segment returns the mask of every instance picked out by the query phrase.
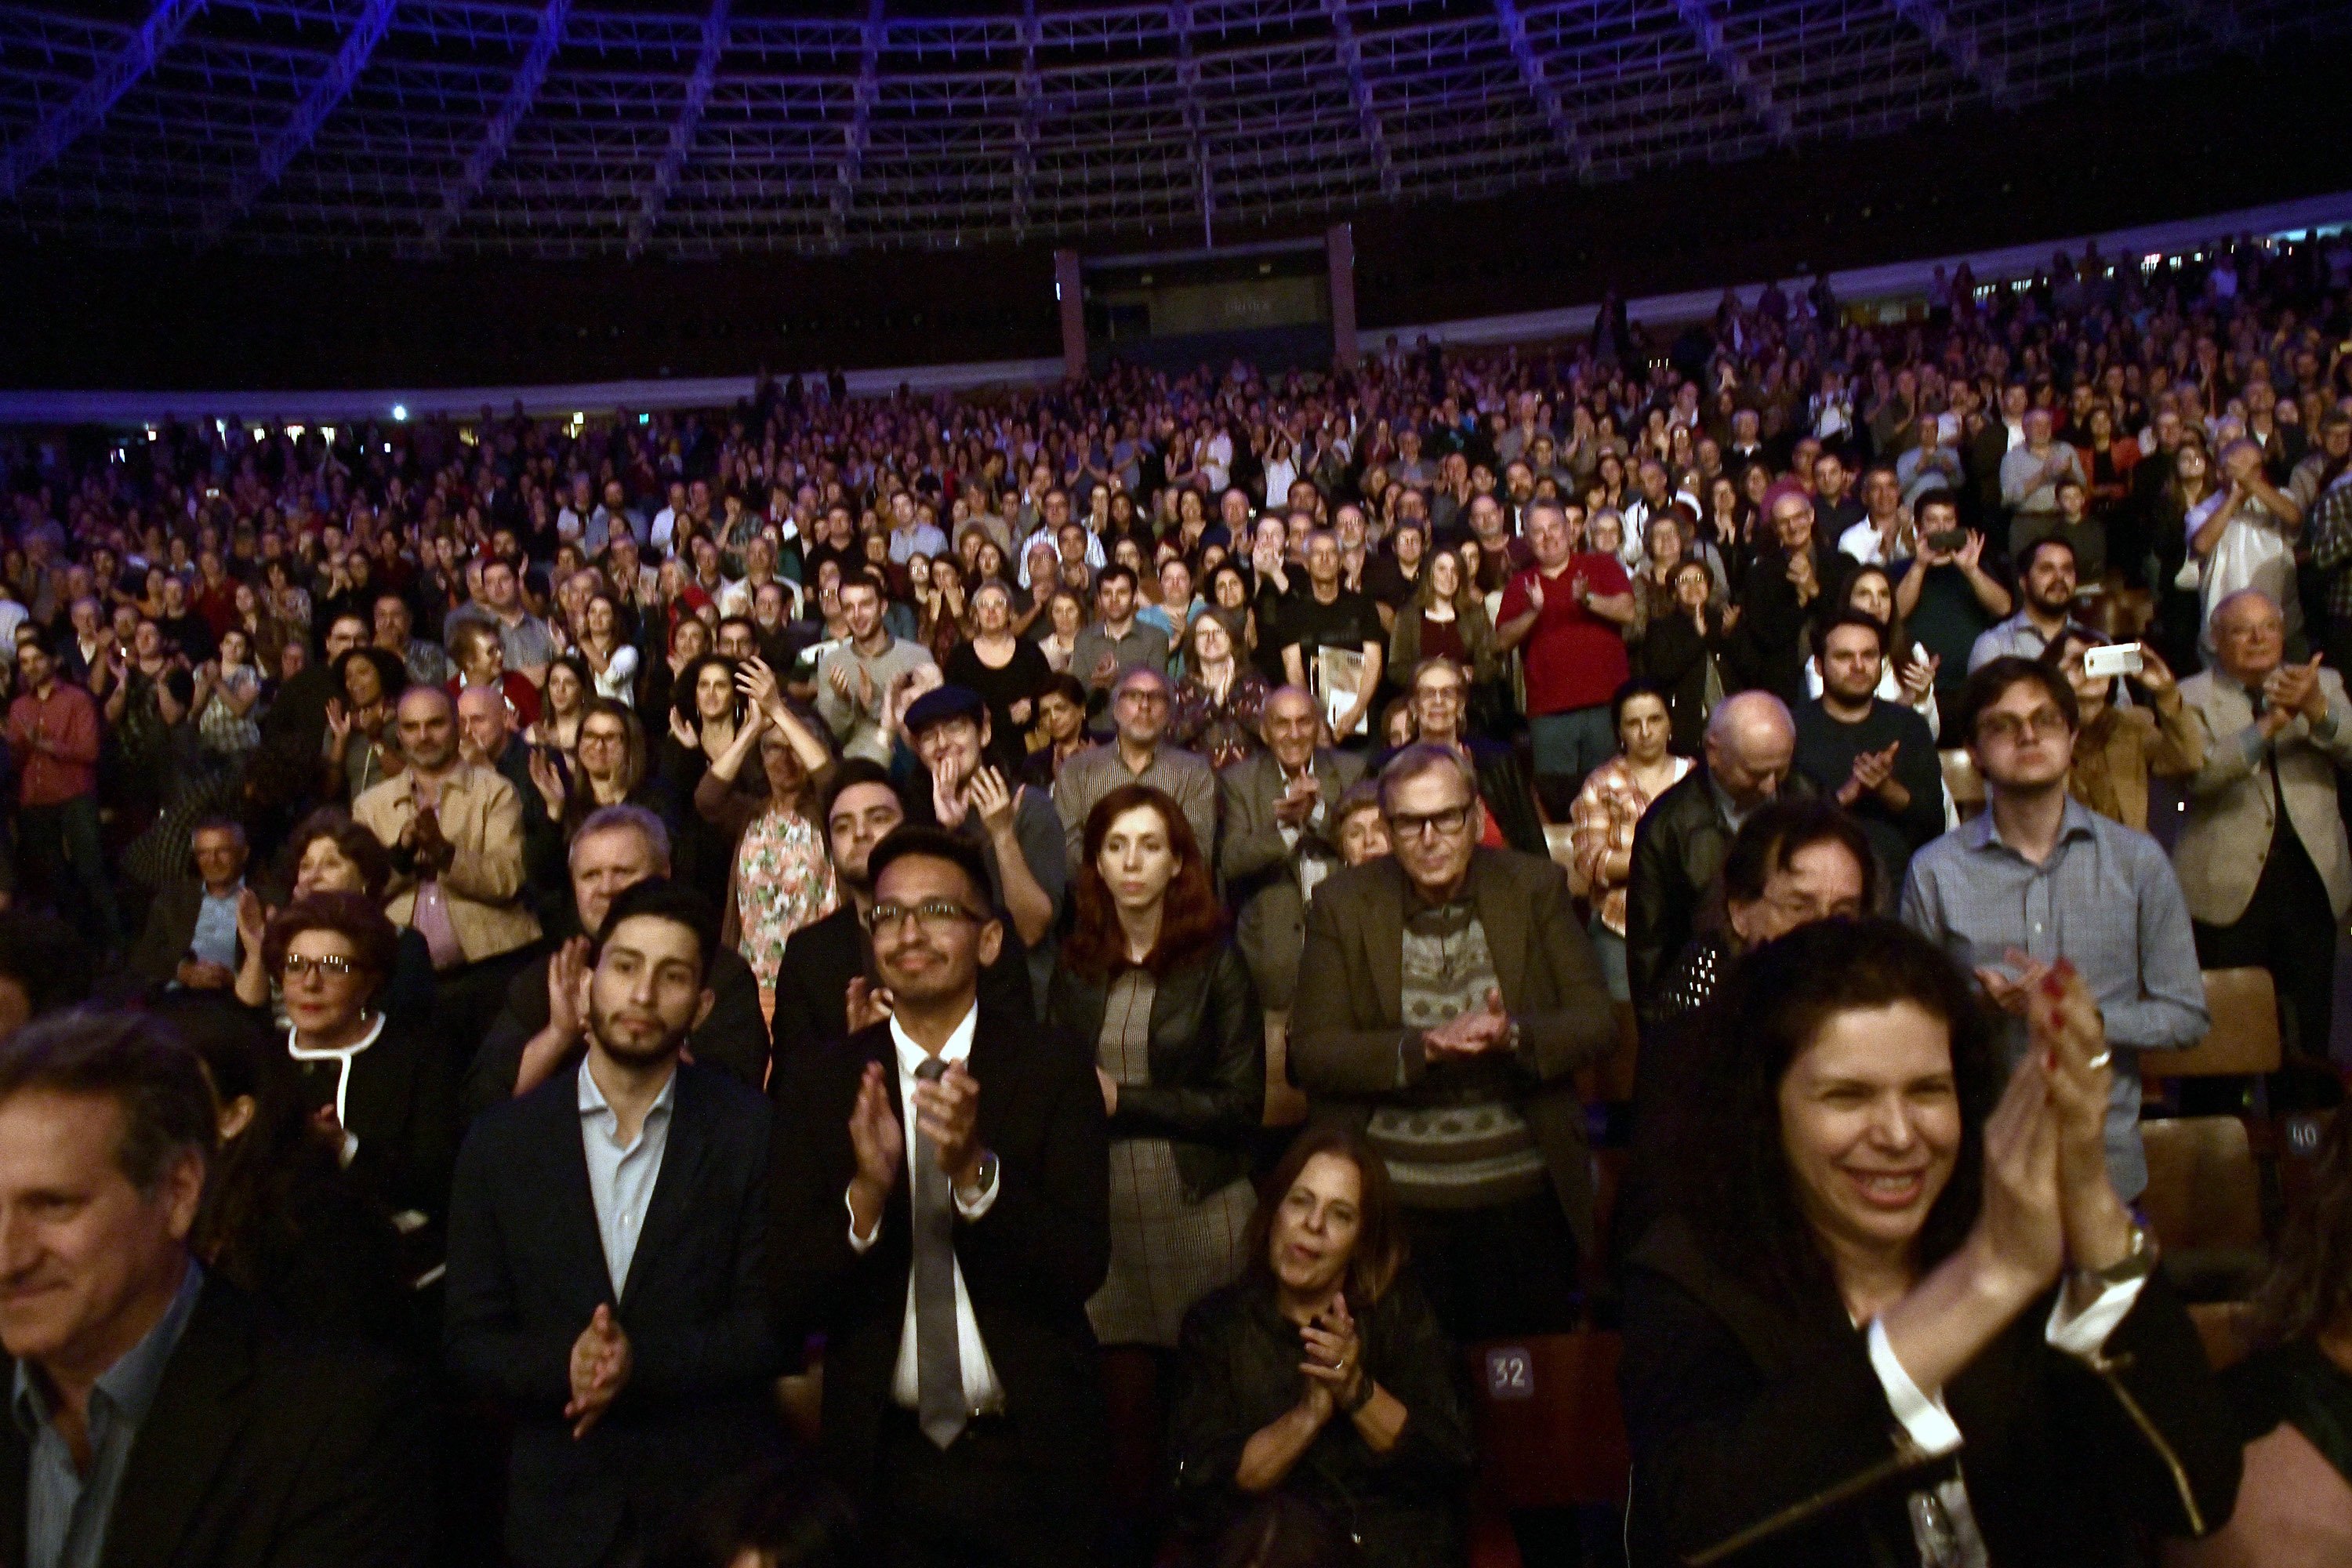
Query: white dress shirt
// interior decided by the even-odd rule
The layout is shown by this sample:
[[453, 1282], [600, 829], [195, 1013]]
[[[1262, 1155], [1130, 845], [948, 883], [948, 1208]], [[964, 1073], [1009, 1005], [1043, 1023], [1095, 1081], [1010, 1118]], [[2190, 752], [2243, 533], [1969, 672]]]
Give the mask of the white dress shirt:
[[624, 1293], [643, 1227], [661, 1172], [675, 1105], [677, 1078], [674, 1070], [644, 1116], [635, 1138], [625, 1146], [619, 1141], [619, 1119], [583, 1059], [577, 1072], [577, 1100], [584, 1153], [602, 1247], [615, 1300]]
[[[982, 1340], [959, 1258], [953, 1272], [960, 1361], [967, 1411], [973, 1414], [1000, 1412], [1004, 1406], [1003, 1391]], [[888, 1024], [897, 1060], [900, 1102], [907, 1110], [904, 1143], [909, 1183], [946, 1181], [934, 1162], [919, 1159], [913, 1111], [917, 1070], [930, 1056], [894, 1018]], [[891, 1387], [894, 1403], [908, 1409], [919, 1409], [919, 1369], [914, 1273], [910, 1267], [901, 1338]], [[970, 1058], [979, 1009], [976, 1000], [937, 1055], [942, 1063], [954, 1064]], [[1000, 1172], [969, 1202], [961, 1191], [952, 1194], [957, 1211], [967, 1223], [981, 1220], [991, 1209], [1002, 1187]], [[860, 1237], [852, 1209], [848, 1240], [860, 1256], [873, 1246], [881, 1232], [878, 1219], [873, 1232]]]

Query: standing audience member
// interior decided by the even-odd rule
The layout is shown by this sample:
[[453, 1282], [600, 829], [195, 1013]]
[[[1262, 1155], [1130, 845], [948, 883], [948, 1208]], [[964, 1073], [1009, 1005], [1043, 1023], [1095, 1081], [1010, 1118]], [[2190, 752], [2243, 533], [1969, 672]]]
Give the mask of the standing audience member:
[[203, 1061], [158, 1021], [136, 1013], [68, 1013], [15, 1032], [0, 1047], [0, 1215], [7, 1224], [11, 1288], [0, 1297], [0, 1342], [11, 1358], [12, 1418], [0, 1428], [0, 1551], [32, 1568], [143, 1563], [186, 1568], [265, 1568], [305, 1563], [425, 1568], [432, 1532], [434, 1489], [424, 1403], [387, 1363], [295, 1332], [191, 1252], [218, 1131]]
[[[671, 864], [669, 840], [660, 819], [642, 807], [627, 805], [598, 808], [572, 838], [567, 863], [571, 892], [568, 933], [518, 971], [509, 986], [502, 1008], [477, 1050], [465, 1079], [464, 1110], [468, 1117], [509, 1099], [525, 1096], [548, 1079], [575, 1065], [584, 1046], [587, 1021], [576, 1004], [579, 982], [615, 897], [639, 881], [667, 878]], [[688, 1034], [687, 1047], [698, 1063], [720, 1068], [754, 1090], [762, 1088], [770, 1057], [756, 979], [740, 953], [722, 946], [710, 960], [707, 985], [715, 998], [709, 1013]]]
[[687, 1037], [714, 1005], [704, 977], [719, 940], [715, 913], [691, 890], [656, 878], [635, 883], [613, 899], [572, 1004], [585, 1019], [586, 1053], [579, 1068], [479, 1118], [467, 1141], [453, 1193], [445, 1342], [450, 1367], [469, 1384], [495, 1394], [515, 1422], [506, 1495], [506, 1552], [515, 1564], [580, 1568], [640, 1557], [709, 1483], [754, 1458], [772, 1442], [772, 1382], [783, 1366], [765, 1310], [769, 1115], [757, 1095], [720, 1072], [680, 1060]]
[[1820, 698], [1801, 706], [1795, 712], [1795, 769], [1813, 788], [1855, 816], [1868, 832], [1890, 882], [1897, 882], [1912, 854], [1942, 833], [1945, 826], [1944, 788], [1933, 733], [1916, 710], [1878, 696], [1886, 658], [1885, 625], [1864, 612], [1849, 610], [1816, 624], [1813, 639], [1823, 684]]
[[2081, 722], [2069, 776], [2069, 794], [2090, 808], [2144, 833], [2148, 827], [2150, 778], [2185, 779], [2199, 771], [2204, 755], [2201, 738], [2170, 669], [2150, 644], [2137, 644], [2143, 668], [2135, 679], [2150, 700], [2124, 706], [2117, 676], [2088, 676], [2083, 658], [2091, 648], [2103, 646], [2086, 628], [2070, 627], [2046, 648], [2042, 658], [2056, 667], [2074, 692]]
[[1581, 522], [1557, 502], [1539, 501], [1528, 508], [1524, 521], [1536, 564], [1512, 576], [1497, 612], [1496, 647], [1501, 653], [1519, 648], [1528, 688], [1527, 705], [1537, 779], [1563, 803], [1572, 799], [1585, 774], [1612, 755], [1615, 739], [1610, 729], [1610, 698], [1631, 673], [1622, 630], [1634, 620], [1635, 606], [1630, 581], [1615, 558], [1581, 549]]
[[454, 700], [434, 688], [415, 688], [401, 697], [398, 722], [408, 769], [353, 802], [352, 817], [374, 833], [390, 855], [394, 874], [387, 913], [394, 923], [414, 929], [425, 938], [439, 982], [436, 1006], [453, 1038], [469, 1043], [479, 1038], [510, 976], [541, 934], [538, 920], [523, 903], [524, 843], [520, 799], [504, 776], [459, 758]]
[[1261, 751], [1218, 774], [1223, 831], [1218, 863], [1227, 902], [1236, 911], [1235, 938], [1249, 970], [1258, 1002], [1279, 1022], [1287, 1017], [1296, 991], [1307, 901], [1338, 862], [1337, 803], [1363, 771], [1355, 757], [1318, 745], [1322, 728], [1313, 698], [1303, 689], [1286, 686], [1268, 695], [1260, 711]]
[[892, 739], [881, 724], [884, 699], [904, 670], [936, 663], [929, 650], [915, 642], [895, 637], [884, 624], [885, 597], [878, 581], [860, 571], [844, 577], [838, 594], [848, 637], [823, 657], [816, 672], [816, 710], [834, 734], [843, 756], [861, 756], [887, 764]]
[[1792, 764], [1796, 733], [1787, 708], [1769, 692], [1745, 692], [1718, 706], [1706, 731], [1701, 764], [1654, 799], [1639, 820], [1632, 850], [1627, 889], [1627, 960], [1631, 991], [1637, 1008], [1647, 1008], [1668, 966], [1699, 929], [1703, 907], [1734, 835], [1752, 813], [1777, 797]]
[[986, 867], [971, 846], [935, 829], [902, 826], [871, 853], [873, 957], [891, 1009], [839, 1047], [789, 1058], [777, 1099], [771, 1279], [779, 1320], [788, 1333], [825, 1333], [823, 1438], [835, 1474], [861, 1499], [886, 1563], [949, 1565], [982, 1561], [1051, 1568], [1096, 1560], [1103, 1415], [1086, 1304], [1104, 1284], [1108, 1256], [1107, 1115], [1088, 1055], [1065, 1039], [1012, 1026], [979, 1004], [979, 972], [1001, 952], [1004, 923], [989, 905]]
[[1113, 740], [1080, 752], [1063, 764], [1054, 783], [1054, 799], [1065, 827], [1066, 858], [1073, 872], [1081, 858], [1084, 825], [1095, 804], [1116, 788], [1131, 782], [1155, 786], [1178, 803], [1200, 844], [1215, 843], [1217, 796], [1215, 776], [1203, 760], [1167, 741], [1171, 693], [1164, 678], [1149, 669], [1134, 669], [1119, 679], [1111, 708], [1117, 729]]
[[1710, 1112], [1688, 1201], [1650, 1228], [1627, 1272], [1621, 1384], [1633, 1450], [1632, 1562], [1650, 1564], [1730, 1556], [1755, 1563], [2124, 1563], [2136, 1561], [2146, 1533], [2200, 1536], [2229, 1517], [2241, 1470], [2193, 1326], [2106, 1171], [2107, 1046], [2090, 989], [2065, 969], [2037, 971], [2029, 1001], [2032, 1049], [2001, 1089], [2001, 1069], [1965, 981], [1933, 945], [1889, 922], [1834, 921], [1802, 928], [1748, 958], [1715, 1017], [1732, 1079]]
[[1360, 1137], [1334, 1127], [1302, 1132], [1269, 1178], [1243, 1237], [1243, 1278], [1202, 1299], [1184, 1319], [1171, 1437], [1181, 1504], [1194, 1529], [1210, 1541], [1258, 1516], [1252, 1500], [1287, 1500], [1360, 1547], [1370, 1568], [1417, 1568], [1463, 1560], [1459, 1495], [1474, 1458], [1472, 1433], [1454, 1374], [1454, 1350], [1406, 1266], [1406, 1223], [1381, 1158]]
[[2108, 1086], [2107, 1145], [2113, 1187], [2128, 1201], [2137, 1201], [2148, 1181], [2140, 1134], [2141, 1052], [2185, 1049], [2201, 1041], [2210, 1024], [2180, 881], [2155, 840], [2082, 805], [2067, 793], [2079, 722], [2072, 689], [2055, 669], [2038, 660], [2002, 657], [1971, 674], [1954, 720], [1989, 790], [1989, 809], [1913, 857], [1901, 900], [1902, 921], [1939, 945], [1962, 973], [1974, 973], [1990, 1004], [2010, 1016], [2001, 1042], [2012, 1064], [2025, 1047], [2025, 1020], [2040, 975], [2063, 963], [2099, 1008], [2113, 1062], [2101, 1075]]
[[1669, 752], [1670, 722], [1663, 695], [1650, 682], [1637, 679], [1620, 688], [1612, 705], [1622, 752], [1588, 775], [1571, 810], [1570, 892], [1590, 903], [1593, 911], [1589, 930], [1613, 1001], [1630, 1001], [1626, 958], [1626, 890], [1638, 825], [1654, 801], [1685, 776], [1696, 763]]
[[[1248, 1178], [1251, 1140], [1260, 1124], [1266, 1089], [1264, 1026], [1242, 958], [1228, 941], [1208, 863], [1175, 804], [1146, 785], [1129, 785], [1104, 798], [1090, 814], [1075, 894], [1073, 926], [1052, 975], [1045, 1017], [1054, 1034], [1095, 1045], [1096, 1071], [1110, 1128], [1110, 1261], [1107, 1279], [1087, 1308], [1103, 1355], [1114, 1438], [1160, 1426], [1160, 1373], [1191, 1305], [1236, 1275], [1253, 1196]], [[1115, 1453], [1114, 1487], [1128, 1513], [1146, 1512], [1162, 1470], [1155, 1453]]]
[[89, 942], [101, 954], [111, 955], [122, 945], [121, 922], [100, 844], [97, 772], [102, 734], [89, 691], [60, 679], [55, 660], [38, 642], [25, 642], [17, 649], [17, 694], [11, 702], [7, 738], [18, 769], [17, 836], [29, 869], [60, 903]]
[[1453, 750], [1415, 745], [1400, 753], [1381, 773], [1381, 803], [1393, 855], [1332, 874], [1310, 900], [1291, 1042], [1290, 1068], [1318, 1119], [1358, 1129], [1390, 1169], [1426, 1284], [1443, 1321], [1462, 1339], [1565, 1331], [1578, 1316], [1572, 1286], [1593, 1239], [1593, 1197], [1584, 1121], [1571, 1074], [1609, 1052], [1617, 1038], [1604, 980], [1556, 866], [1544, 859], [1477, 845], [1475, 780]]
[[409, 1019], [395, 1021], [382, 1004], [397, 952], [396, 931], [371, 899], [355, 892], [317, 892], [294, 901], [270, 920], [265, 940], [265, 963], [282, 984], [288, 1020], [286, 1049], [299, 1071], [305, 1110], [356, 1181], [390, 1212], [436, 1220], [445, 1215], [456, 1144], [457, 1048], [438, 1031]]
[[2285, 628], [2277, 605], [2256, 591], [2226, 598], [2213, 612], [2216, 666], [2181, 683], [2180, 693], [2200, 741], [2204, 763], [2191, 778], [2176, 854], [2181, 885], [2194, 921], [2197, 957], [2209, 967], [2261, 966], [2276, 981], [2284, 1034], [2306, 1079], [2312, 1067], [2329, 1074], [2335, 959], [2345, 912], [2352, 906], [2352, 862], [2336, 790], [2338, 772], [2352, 764], [2352, 712], [2339, 671], [2284, 659]]
[[2074, 551], [2064, 539], [2042, 537], [2020, 551], [2017, 560], [2021, 603], [2015, 614], [1977, 637], [1967, 660], [1970, 675], [1998, 657], [2038, 658], [2069, 626], [2077, 584]]

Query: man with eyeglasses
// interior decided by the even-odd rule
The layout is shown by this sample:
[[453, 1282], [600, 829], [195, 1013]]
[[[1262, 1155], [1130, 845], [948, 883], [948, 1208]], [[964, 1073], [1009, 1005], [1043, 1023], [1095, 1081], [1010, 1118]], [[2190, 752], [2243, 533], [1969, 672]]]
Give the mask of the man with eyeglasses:
[[1076, 753], [1065, 763], [1054, 786], [1054, 799], [1064, 824], [1066, 860], [1073, 877], [1082, 855], [1084, 826], [1094, 805], [1119, 786], [1131, 782], [1149, 784], [1170, 795], [1181, 807], [1200, 846], [1215, 844], [1216, 791], [1214, 775], [1205, 759], [1164, 741], [1170, 717], [1170, 686], [1164, 677], [1150, 668], [1128, 670], [1117, 685], [1111, 709], [1117, 730], [1113, 740]]
[[1293, 1025], [1291, 1068], [1316, 1116], [1351, 1122], [1383, 1156], [1411, 1229], [1414, 1258], [1443, 1323], [1458, 1341], [1567, 1330], [1579, 1318], [1575, 1283], [1594, 1237], [1590, 1153], [1572, 1075], [1612, 1048], [1617, 1031], [1602, 973], [1558, 866], [1538, 857], [1480, 847], [1475, 776], [1456, 750], [1419, 744], [1403, 749], [1382, 771], [1380, 794], [1392, 855], [1332, 873], [1310, 900]]
[[[1491, 847], [1507, 847], [1531, 854], [1549, 855], [1542, 822], [1528, 774], [1515, 750], [1473, 731], [1468, 714], [1470, 689], [1467, 672], [1449, 657], [1434, 656], [1420, 662], [1412, 670], [1408, 687], [1415, 741], [1450, 746], [1462, 753], [1475, 772], [1480, 799], [1490, 821], [1480, 837]], [[1391, 753], [1382, 753], [1374, 765], [1384, 764]]]
[[[797, 1057], [838, 1040], [889, 1016], [891, 997], [874, 973], [866, 917], [875, 899], [868, 864], [875, 847], [907, 819], [906, 807], [886, 767], [855, 757], [835, 766], [821, 798], [821, 816], [841, 901], [833, 912], [795, 931], [787, 940], [776, 983], [772, 1031], [775, 1066], [769, 1078], [771, 1093], [781, 1093], [789, 1078], [785, 1065]], [[990, 1013], [1025, 1023], [1034, 1017], [1036, 1004], [1033, 980], [1018, 944], [1007, 942], [995, 962], [983, 965], [978, 989]]]
[[2009, 1014], [2004, 1038], [2013, 1062], [2025, 1050], [2027, 997], [2062, 961], [2080, 973], [2103, 1014], [2114, 1067], [2106, 1128], [2107, 1163], [2116, 1193], [2127, 1202], [2137, 1199], [2148, 1181], [2139, 1131], [2140, 1051], [2192, 1047], [2210, 1027], [2188, 909], [2171, 864], [2155, 840], [2073, 800], [2067, 787], [2080, 718], [2074, 691], [2058, 668], [2038, 660], [2002, 656], [1970, 674], [1954, 720], [1989, 790], [1989, 809], [1914, 855], [1901, 899], [1901, 919], [1941, 944], [1961, 968], [1973, 971], [1991, 1003]]
[[[2211, 618], [2216, 665], [2179, 684], [2182, 704], [2203, 745], [2204, 765], [2191, 780], [2175, 855], [2200, 959], [2214, 967], [2266, 967], [2277, 984], [2286, 1039], [2300, 1077], [2323, 1090], [2334, 1075], [2329, 1065], [2336, 952], [2346, 910], [2352, 906], [2352, 858], [2337, 801], [2338, 771], [2352, 768], [2352, 711], [2338, 671], [2284, 658], [2285, 630], [2278, 606], [2258, 590], [2244, 590], [2222, 599]], [[2284, 1082], [2278, 1086], [2303, 1099], [2303, 1085]]]
[[825, 1334], [823, 1432], [829, 1466], [863, 1505], [876, 1561], [902, 1565], [1052, 1565], [1097, 1562], [1103, 1475], [1102, 1399], [1086, 1303], [1108, 1274], [1108, 1123], [1091, 1052], [1006, 1018], [981, 999], [980, 973], [1004, 950], [1005, 925], [990, 900], [987, 870], [975, 847], [934, 827], [903, 826], [871, 851], [873, 900], [865, 910], [878, 982], [889, 992], [891, 1012], [831, 1049], [798, 1053], [782, 1063], [777, 1100], [770, 1270], [778, 1319], [788, 1335]]

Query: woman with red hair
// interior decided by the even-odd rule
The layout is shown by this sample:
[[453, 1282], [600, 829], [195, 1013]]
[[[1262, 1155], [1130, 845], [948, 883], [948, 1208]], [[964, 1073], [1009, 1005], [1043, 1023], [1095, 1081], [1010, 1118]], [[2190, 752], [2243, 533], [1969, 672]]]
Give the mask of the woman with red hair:
[[1243, 963], [1229, 940], [1205, 858], [1179, 806], [1158, 789], [1130, 784], [1104, 797], [1088, 815], [1076, 883], [1074, 928], [1063, 945], [1047, 995], [1047, 1022], [1097, 1046], [1098, 1076], [1111, 1125], [1111, 1260], [1108, 1279], [1088, 1307], [1098, 1338], [1107, 1344], [1173, 1349], [1184, 1312], [1197, 1298], [1234, 1279], [1252, 1205], [1247, 1145], [1261, 1120], [1264, 1084], [1262, 1018]]

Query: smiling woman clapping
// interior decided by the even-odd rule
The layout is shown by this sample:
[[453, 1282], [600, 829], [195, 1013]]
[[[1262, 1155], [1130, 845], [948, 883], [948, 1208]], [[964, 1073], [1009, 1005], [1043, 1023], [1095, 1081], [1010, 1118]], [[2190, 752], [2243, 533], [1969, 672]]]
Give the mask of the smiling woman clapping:
[[2240, 1472], [2194, 1328], [2108, 1178], [2102, 1143], [2110, 1057], [2097, 1009], [2072, 970], [2025, 963], [2031, 1047], [2004, 1089], [1968, 984], [1937, 947], [1894, 922], [1834, 921], [1806, 927], [1751, 954], [1713, 1005], [1730, 1073], [1685, 1204], [1646, 1234], [1627, 1277], [1622, 1384], [1634, 1455], [1633, 1562], [2066, 1565], [2137, 1562], [2143, 1534], [2202, 1535], [2228, 1518]]

